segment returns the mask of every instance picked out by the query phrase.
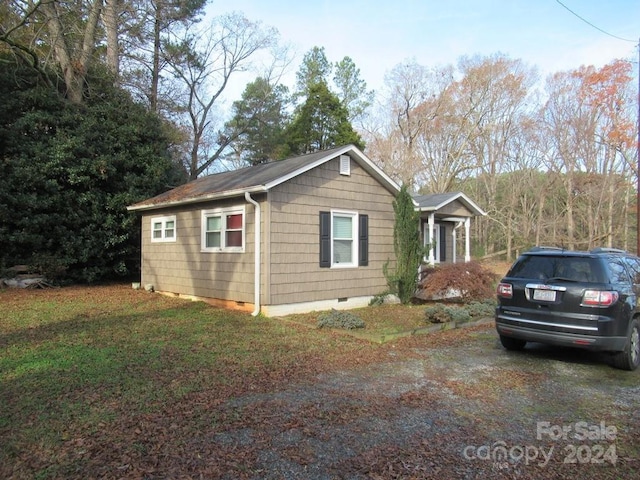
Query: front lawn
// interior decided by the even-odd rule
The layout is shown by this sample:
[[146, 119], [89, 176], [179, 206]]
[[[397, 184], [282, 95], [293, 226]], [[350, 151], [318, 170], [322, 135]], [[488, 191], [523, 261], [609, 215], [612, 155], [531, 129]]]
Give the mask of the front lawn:
[[[638, 472], [638, 372], [612, 371], [601, 359], [579, 352], [534, 348], [515, 354], [502, 348], [491, 324], [381, 343], [368, 342], [339, 330], [315, 328], [316, 316], [286, 321], [213, 308], [207, 305], [117, 286], [32, 290], [0, 290], [0, 479], [155, 479], [180, 478], [233, 479], [420, 478], [433, 480], [452, 478], [536, 479], [541, 478], [632, 478]], [[536, 421], [549, 421], [553, 425], [572, 425], [579, 421], [617, 426], [618, 437], [606, 447], [619, 449], [617, 463], [575, 465], [562, 463], [568, 457], [564, 445], [554, 441], [557, 453], [548, 467], [519, 462], [504, 464], [463, 458], [468, 445], [536, 445]], [[369, 331], [381, 331], [423, 325], [424, 306], [391, 306], [358, 309]], [[586, 452], [590, 443], [576, 444]]]
[[[233, 396], [250, 391], [268, 391], [287, 381], [304, 378], [338, 366], [363, 364], [375, 360], [380, 347], [336, 332], [320, 331], [277, 320], [214, 308], [204, 303], [187, 301], [133, 290], [127, 285], [103, 287], [76, 287], [42, 290], [0, 289], [2, 319], [0, 325], [0, 458], [0, 478], [56, 478], [83, 477], [77, 472], [88, 471], [99, 472], [99, 464], [130, 463], [137, 457], [148, 455], [145, 438], [166, 436], [169, 449], [180, 448], [180, 442], [202, 428], [215, 429], [226, 422], [212, 413], [212, 408]], [[178, 425], [180, 429], [178, 440], [172, 437]]]

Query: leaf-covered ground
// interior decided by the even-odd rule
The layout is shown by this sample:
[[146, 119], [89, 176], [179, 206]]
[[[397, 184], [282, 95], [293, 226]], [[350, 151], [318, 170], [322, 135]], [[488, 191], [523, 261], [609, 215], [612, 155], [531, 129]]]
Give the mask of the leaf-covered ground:
[[[504, 352], [491, 325], [414, 336], [383, 344], [367, 342], [337, 331], [318, 330], [275, 319], [258, 318], [117, 286], [30, 291], [0, 290], [0, 478], [293, 479], [442, 479], [635, 478], [640, 467], [640, 373], [613, 370], [602, 356], [535, 346], [519, 354]], [[387, 316], [402, 316], [401, 306], [376, 310]], [[551, 435], [565, 428], [566, 434], [557, 438]]]

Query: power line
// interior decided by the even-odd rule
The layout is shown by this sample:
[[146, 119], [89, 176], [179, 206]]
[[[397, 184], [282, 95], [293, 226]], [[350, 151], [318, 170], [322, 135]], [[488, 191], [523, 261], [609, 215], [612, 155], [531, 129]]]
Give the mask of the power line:
[[636, 43], [636, 40], [627, 39], [612, 34], [600, 28], [579, 15], [564, 4], [559, 0], [555, 1], [572, 14], [590, 26], [603, 33], [609, 36], [619, 40], [629, 42]]

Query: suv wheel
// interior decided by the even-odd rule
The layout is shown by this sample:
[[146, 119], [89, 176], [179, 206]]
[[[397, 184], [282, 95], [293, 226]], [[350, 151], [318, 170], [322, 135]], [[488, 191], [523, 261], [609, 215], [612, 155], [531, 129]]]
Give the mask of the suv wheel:
[[631, 323], [626, 345], [623, 351], [615, 353], [613, 357], [613, 365], [617, 368], [628, 370], [635, 370], [640, 364], [640, 328], [637, 319], [633, 319]]
[[526, 346], [526, 341], [519, 339], [500, 335], [500, 339], [502, 346], [508, 350], [516, 351], [521, 350]]

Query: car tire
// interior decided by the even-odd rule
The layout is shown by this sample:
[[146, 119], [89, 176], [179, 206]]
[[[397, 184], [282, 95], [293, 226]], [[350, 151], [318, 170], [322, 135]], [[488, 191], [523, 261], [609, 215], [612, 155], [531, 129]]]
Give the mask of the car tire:
[[624, 350], [620, 352], [616, 352], [613, 356], [613, 366], [620, 369], [632, 371], [636, 369], [640, 364], [640, 327], [637, 319], [633, 319], [631, 322], [626, 344]]
[[500, 335], [500, 339], [501, 343], [505, 349], [512, 351], [517, 351], [522, 350], [525, 346], [527, 342], [524, 340]]

